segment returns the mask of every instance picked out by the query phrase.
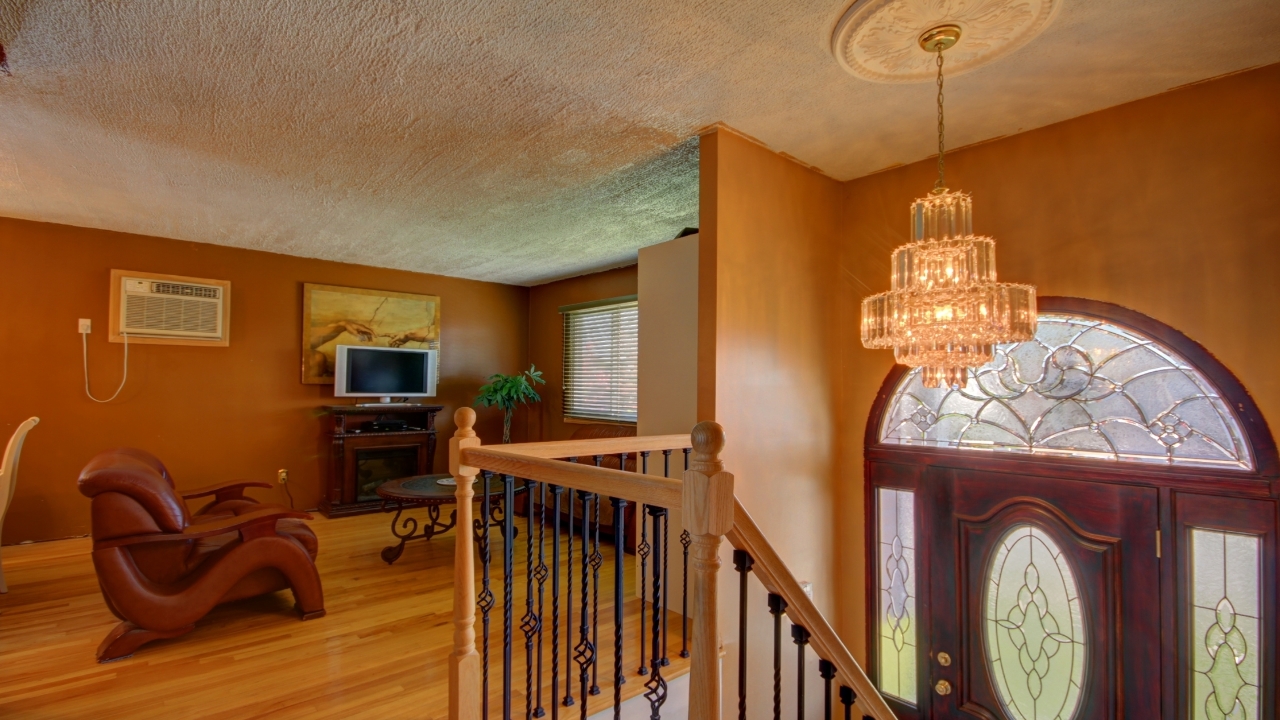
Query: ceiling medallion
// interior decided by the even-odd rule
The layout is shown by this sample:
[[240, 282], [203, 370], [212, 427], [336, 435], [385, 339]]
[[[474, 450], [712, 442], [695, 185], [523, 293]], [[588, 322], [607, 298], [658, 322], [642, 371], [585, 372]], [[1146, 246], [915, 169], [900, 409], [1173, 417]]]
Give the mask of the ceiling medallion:
[[978, 368], [992, 361], [994, 344], [1032, 340], [1037, 326], [1036, 293], [1034, 286], [997, 282], [994, 239], [973, 234], [971, 200], [967, 193], [950, 191], [945, 185], [945, 131], [943, 107], [943, 52], [959, 44], [964, 32], [953, 23], [926, 29], [915, 40], [921, 48], [934, 54], [937, 88], [938, 177], [930, 196], [916, 200], [911, 207], [912, 241], [894, 250], [891, 262], [891, 290], [863, 299], [861, 334], [865, 348], [894, 350], [896, 362], [920, 369], [924, 387], [959, 387], [967, 384], [969, 368]]
[[1023, 46], [1046, 28], [1061, 5], [1061, 0], [857, 0], [846, 12], [834, 30], [832, 50], [841, 66], [858, 77], [879, 82], [919, 82], [932, 79], [934, 59], [919, 41], [922, 34], [941, 25], [957, 26], [963, 32], [964, 41], [948, 52], [948, 71], [953, 75], [984, 65]]

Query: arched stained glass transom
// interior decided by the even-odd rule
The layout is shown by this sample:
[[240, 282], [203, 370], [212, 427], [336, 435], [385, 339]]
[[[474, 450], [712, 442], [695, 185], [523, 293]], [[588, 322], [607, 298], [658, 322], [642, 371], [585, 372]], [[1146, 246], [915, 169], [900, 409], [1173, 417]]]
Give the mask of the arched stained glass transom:
[[973, 372], [964, 388], [924, 388], [918, 368], [906, 374], [895, 389], [880, 429], [882, 443], [1016, 453], [1064, 455], [1127, 461], [1255, 469], [1244, 431], [1235, 414], [1207, 378], [1173, 350], [1133, 330], [1098, 319], [1067, 314], [1041, 313], [1035, 340], [997, 346], [993, 362]]

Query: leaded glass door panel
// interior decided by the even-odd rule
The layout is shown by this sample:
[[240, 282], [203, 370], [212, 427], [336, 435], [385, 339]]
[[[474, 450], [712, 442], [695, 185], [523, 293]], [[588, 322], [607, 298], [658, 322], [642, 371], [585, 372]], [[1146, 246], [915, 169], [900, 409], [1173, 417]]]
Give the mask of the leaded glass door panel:
[[962, 387], [924, 389], [917, 370], [896, 367], [885, 380], [868, 422], [865, 439], [868, 519], [868, 651], [872, 676], [901, 718], [1158, 718], [1162, 720], [1260, 720], [1276, 717], [1280, 541], [1280, 456], [1266, 420], [1239, 380], [1206, 349], [1167, 325], [1123, 307], [1077, 298], [1044, 297], [1035, 339], [998, 347], [995, 361], [974, 371]]
[[1138, 716], [1160, 706], [1160, 658], [1159, 563], [1156, 557], [1159, 494], [1153, 489], [934, 466], [921, 477], [924, 529], [928, 539], [928, 640], [925, 653], [927, 697], [931, 717], [1024, 720], [1097, 720]]

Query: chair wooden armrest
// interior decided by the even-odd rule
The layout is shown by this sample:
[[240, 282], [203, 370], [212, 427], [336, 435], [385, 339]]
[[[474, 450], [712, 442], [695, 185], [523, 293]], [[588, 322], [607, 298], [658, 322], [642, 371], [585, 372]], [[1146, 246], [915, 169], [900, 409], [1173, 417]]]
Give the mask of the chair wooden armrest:
[[239, 480], [224, 483], [220, 483], [186, 491], [180, 491], [179, 495], [185, 500], [193, 499], [212, 495], [216, 496], [215, 502], [223, 502], [229, 500], [244, 498], [244, 489], [252, 487], [270, 489], [272, 484], [260, 481]]
[[293, 518], [311, 520], [312, 516], [308, 513], [273, 507], [270, 507], [237, 516], [219, 516], [202, 523], [190, 525], [182, 533], [153, 533], [129, 536], [94, 542], [94, 550], [157, 542], [168, 542], [196, 539], [221, 535], [238, 530], [246, 541], [255, 537], [276, 534], [276, 524], [279, 519]]

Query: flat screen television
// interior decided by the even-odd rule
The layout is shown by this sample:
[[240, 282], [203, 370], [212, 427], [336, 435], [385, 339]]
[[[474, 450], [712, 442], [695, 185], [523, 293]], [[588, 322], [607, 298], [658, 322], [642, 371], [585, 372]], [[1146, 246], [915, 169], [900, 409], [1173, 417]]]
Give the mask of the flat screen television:
[[335, 397], [378, 397], [383, 403], [389, 403], [393, 397], [432, 397], [436, 395], [437, 377], [437, 351], [426, 349], [355, 346], [341, 345], [336, 348]]

